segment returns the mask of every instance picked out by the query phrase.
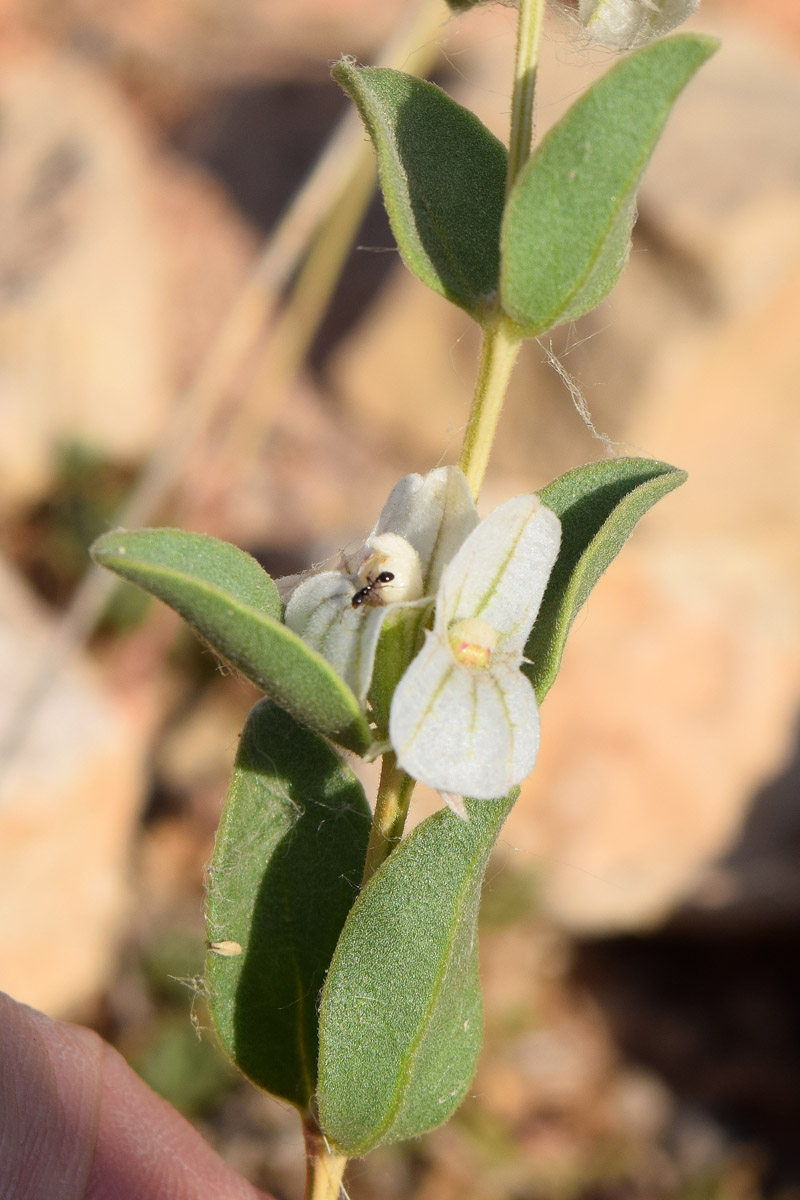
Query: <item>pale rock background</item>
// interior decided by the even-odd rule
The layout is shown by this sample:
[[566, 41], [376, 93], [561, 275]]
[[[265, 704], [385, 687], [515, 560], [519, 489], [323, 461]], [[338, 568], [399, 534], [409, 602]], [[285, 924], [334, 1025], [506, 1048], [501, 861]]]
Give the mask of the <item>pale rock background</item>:
[[59, 446], [78, 438], [113, 457], [135, 459], [151, 446], [162, 423], [166, 396], [157, 251], [147, 210], [144, 154], [134, 122], [107, 82], [91, 70], [42, 51], [5, 68], [0, 79], [0, 107], [4, 132], [0, 156], [0, 387], [0, 507], [9, 509], [41, 494], [50, 480], [50, 465]]
[[[530, 824], [541, 830], [545, 895], [554, 913], [571, 928], [594, 932], [637, 927], [664, 919], [688, 896], [711, 906], [760, 907], [768, 899], [780, 910], [797, 904], [800, 880], [793, 842], [781, 837], [772, 851], [792, 884], [782, 896], [765, 896], [745, 867], [748, 850], [723, 887], [710, 867], [732, 850], [760, 788], [793, 766], [800, 695], [800, 413], [796, 400], [800, 353], [795, 333], [800, 280], [800, 145], [796, 126], [800, 89], [793, 61], [761, 40], [722, 27], [723, 48], [697, 80], [694, 112], [679, 106], [643, 187], [641, 209], [645, 227], [694, 269], [707, 301], [690, 328], [669, 329], [640, 371], [635, 409], [624, 431], [625, 441], [688, 470], [689, 482], [654, 511], [579, 618], [562, 677], [544, 711], [550, 738], [530, 787]], [[647, 319], [648, 289], [631, 296], [632, 277], [610, 303], [614, 322], [624, 319], [627, 300]], [[796, 804], [794, 829], [800, 831], [800, 803]]]
[[21, 732], [14, 718], [32, 677], [50, 653], [56, 625], [8, 565], [0, 560], [0, 870], [0, 987], [20, 1000], [50, 1013], [65, 1013], [85, 1002], [112, 968], [116, 950], [131, 914], [130, 854], [145, 787], [145, 749], [149, 728], [111, 694], [86, 658], [62, 666], [33, 717]]

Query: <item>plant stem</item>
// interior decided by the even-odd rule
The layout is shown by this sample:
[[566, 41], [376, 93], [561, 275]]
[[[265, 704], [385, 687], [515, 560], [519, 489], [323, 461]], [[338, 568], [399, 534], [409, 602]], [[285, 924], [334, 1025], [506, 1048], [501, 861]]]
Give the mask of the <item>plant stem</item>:
[[[502, 311], [498, 298], [493, 312], [484, 325], [480, 359], [472, 406], [459, 462], [459, 466], [467, 478], [473, 498], [477, 500], [484, 478], [510, 376], [517, 358], [522, 339], [521, 331]], [[506, 185], [506, 199], [530, 154], [533, 123], [533, 105], [539, 49], [546, 0], [519, 0], [519, 11]]]
[[401, 838], [415, 781], [397, 766], [396, 755], [389, 751], [383, 758], [381, 774], [375, 810], [368, 846], [362, 882], [364, 886]]
[[[519, 329], [502, 311], [497, 301], [494, 312], [485, 325], [474, 398], [459, 465], [466, 475], [472, 494], [478, 499], [508, 383], [523, 338]], [[513, 94], [510, 145], [506, 185], [506, 196], [530, 153], [533, 100], [537, 62], [545, 0], [519, 0], [519, 18]], [[384, 755], [361, 887], [367, 883], [401, 838], [415, 782], [397, 764], [396, 755], [390, 751]], [[306, 1122], [304, 1126], [308, 1157], [307, 1200], [337, 1200], [346, 1158], [330, 1154], [318, 1129]]]
[[347, 1156], [334, 1154], [330, 1150], [316, 1123], [307, 1119], [303, 1123], [307, 1159], [306, 1182], [306, 1200], [336, 1200], [340, 1196], [342, 1177], [347, 1161]]
[[520, 0], [515, 63], [506, 187], [507, 198], [530, 153], [533, 125], [533, 107], [540, 42], [546, 0]]
[[466, 477], [473, 497], [477, 501], [484, 478], [509, 379], [521, 346], [521, 334], [509, 320], [502, 318], [492, 325], [484, 328], [478, 371], [470, 416], [458, 465]]

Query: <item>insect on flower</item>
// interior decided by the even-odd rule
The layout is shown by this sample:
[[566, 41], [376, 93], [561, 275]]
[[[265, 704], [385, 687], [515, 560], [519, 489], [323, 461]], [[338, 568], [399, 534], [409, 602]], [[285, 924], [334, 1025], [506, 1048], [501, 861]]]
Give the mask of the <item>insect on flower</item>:
[[357, 579], [364, 584], [351, 598], [351, 607], [356, 610], [363, 605], [381, 606], [390, 603], [418, 600], [422, 596], [423, 588], [419, 555], [413, 546], [403, 537], [395, 533], [388, 532], [372, 536], [366, 545], [370, 552], [358, 570]]
[[388, 571], [381, 571], [376, 578], [368, 580], [367, 584], [354, 595], [351, 601], [351, 608], [356, 609], [365, 603], [376, 604], [384, 604], [381, 594], [383, 586], [393, 581], [395, 577], [393, 573]]
[[332, 665], [366, 708], [377, 647], [383, 623], [392, 606], [400, 604], [422, 606], [431, 603], [446, 564], [479, 521], [464, 476], [456, 467], [436, 468], [426, 476], [406, 475], [393, 489], [375, 525], [359, 552], [343, 561], [338, 570], [320, 572], [302, 580], [288, 579], [282, 593], [286, 597], [285, 624]]

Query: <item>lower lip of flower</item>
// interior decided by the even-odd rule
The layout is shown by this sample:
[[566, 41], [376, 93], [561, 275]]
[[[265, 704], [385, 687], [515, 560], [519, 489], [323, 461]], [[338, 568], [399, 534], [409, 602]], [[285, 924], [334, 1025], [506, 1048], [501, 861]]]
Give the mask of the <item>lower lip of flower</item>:
[[464, 666], [477, 669], [487, 667], [498, 639], [498, 634], [495, 629], [479, 618], [467, 618], [455, 622], [449, 627], [448, 638], [451, 650], [457, 662]]

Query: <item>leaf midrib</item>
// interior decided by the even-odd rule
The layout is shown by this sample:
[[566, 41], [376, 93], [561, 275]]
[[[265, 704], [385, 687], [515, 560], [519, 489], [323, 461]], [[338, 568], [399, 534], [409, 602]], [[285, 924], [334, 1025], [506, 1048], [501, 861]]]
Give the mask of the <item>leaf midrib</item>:
[[[190, 574], [166, 566], [147, 563], [142, 560], [133, 560], [128, 556], [103, 554], [103, 565], [110, 566], [114, 564], [124, 568], [133, 561], [134, 568], [163, 579], [184, 583], [200, 592], [204, 592], [224, 603], [230, 605], [239, 613], [251, 618], [287, 642], [297, 647], [328, 676], [342, 698], [353, 710], [354, 716], [362, 717], [355, 695], [332, 669], [325, 659], [305, 643], [294, 632], [271, 616], [254, 608], [246, 602], [221, 589], [218, 585], [210, 584]], [[208, 631], [185, 616], [188, 622], [209, 638]], [[119, 574], [124, 578], [131, 578], [127, 571], [119, 570]], [[162, 601], [179, 611], [172, 601]], [[132, 578], [131, 582], [139, 582]]]
[[[421, 1015], [416, 1033], [410, 1044], [409, 1050], [403, 1061], [394, 1093], [394, 1100], [387, 1110], [386, 1118], [376, 1129], [367, 1141], [361, 1143], [355, 1153], [378, 1144], [383, 1135], [390, 1129], [401, 1112], [409, 1089], [413, 1068], [416, 1064], [416, 1052], [429, 1026], [431, 1015], [434, 1011], [444, 983], [447, 963], [450, 956], [455, 938], [453, 932], [458, 926], [458, 917], [452, 922], [450, 935], [446, 940], [438, 960], [439, 966], [436, 985], [432, 991], [431, 999]], [[484, 845], [468, 861], [470, 869], [464, 873], [465, 884], [455, 893], [460, 900], [470, 888], [475, 888], [474, 869], [482, 858], [486, 858], [494, 842], [493, 838], [488, 847]]]

